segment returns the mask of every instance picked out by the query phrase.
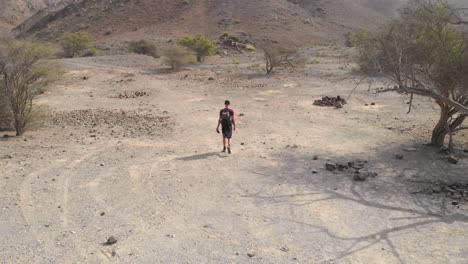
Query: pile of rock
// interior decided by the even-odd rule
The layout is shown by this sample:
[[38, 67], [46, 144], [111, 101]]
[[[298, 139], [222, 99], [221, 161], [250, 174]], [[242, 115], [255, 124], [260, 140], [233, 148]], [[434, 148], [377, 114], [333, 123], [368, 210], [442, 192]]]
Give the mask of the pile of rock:
[[343, 105], [347, 104], [347, 101], [343, 98], [340, 97], [342, 96], [333, 97], [325, 96], [321, 98], [323, 99], [313, 101], [315, 102], [313, 104], [313, 105], [320, 106], [330, 106], [338, 108], [342, 108], [343, 106]]
[[173, 121], [167, 116], [161, 116], [151, 112], [145, 112], [145, 110], [135, 111], [115, 111], [100, 109], [88, 109], [84, 110], [78, 110], [54, 113], [53, 116], [49, 122], [51, 125], [63, 127], [69, 126], [88, 129], [91, 137], [96, 137], [105, 134], [116, 137], [120, 136], [133, 138], [143, 136], [158, 136], [169, 133], [173, 130]]
[[232, 50], [236, 50], [237, 52], [242, 53], [245, 51], [253, 51], [256, 49], [253, 45], [254, 42], [252, 37], [249, 35], [245, 33], [241, 32], [237, 33], [233, 33], [235, 34], [228, 33], [224, 33], [219, 39], [217, 43], [218, 49], [221, 50], [225, 51], [225, 53], [227, 53]]
[[147, 96], [147, 92], [137, 91], [136, 92], [126, 93], [128, 92], [120, 93], [119, 93], [117, 97], [121, 99], [125, 99], [134, 98], [140, 97]]
[[353, 172], [354, 170], [354, 175], [353, 179], [357, 181], [364, 181], [368, 178], [373, 178], [378, 176], [378, 173], [370, 171], [366, 169], [367, 161], [357, 159], [359, 160], [344, 163], [340, 162], [334, 163], [336, 162], [326, 162], [325, 167], [326, 170], [333, 172], [338, 171], [343, 172], [352, 170]]
[[439, 185], [426, 190], [427, 194], [442, 194], [449, 198], [456, 200], [460, 200], [464, 199], [468, 201], [468, 184], [451, 184], [449, 185]]

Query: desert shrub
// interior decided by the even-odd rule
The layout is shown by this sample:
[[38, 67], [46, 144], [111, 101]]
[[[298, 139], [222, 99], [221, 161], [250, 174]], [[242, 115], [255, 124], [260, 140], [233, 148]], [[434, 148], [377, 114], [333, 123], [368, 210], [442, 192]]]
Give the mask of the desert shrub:
[[93, 57], [97, 55], [97, 49], [95, 48], [90, 48], [90, 50], [89, 48], [83, 56], [86, 57]]
[[184, 47], [178, 45], [174, 45], [164, 50], [164, 63], [174, 70], [178, 69], [183, 66], [186, 65], [195, 63], [193, 56], [194, 52], [191, 51]]
[[130, 42], [129, 47], [130, 51], [135, 53], [138, 54], [147, 55], [156, 58], [160, 58], [159, 52], [157, 46], [153, 43], [149, 41], [145, 40], [140, 40], [138, 41], [134, 41]]
[[452, 21], [456, 21], [454, 9], [444, 1], [439, 0], [432, 2], [426, 2], [426, 7], [419, 4], [411, 4], [402, 10], [399, 18], [391, 22], [378, 32], [364, 32], [354, 36], [353, 41], [358, 51], [357, 62], [364, 72], [382, 75], [393, 82], [394, 87], [387, 90], [411, 95], [410, 112], [414, 94], [431, 98], [440, 108], [439, 120], [432, 131], [431, 144], [438, 147], [444, 146], [446, 136], [463, 129], [462, 125], [468, 115], [468, 84], [467, 80], [468, 72], [468, 41], [459, 30]]
[[213, 54], [216, 50], [216, 45], [210, 40], [203, 35], [202, 34], [198, 34], [193, 36], [190, 35], [178, 40], [178, 43], [183, 46], [188, 48], [196, 53], [197, 60], [198, 62], [202, 62], [206, 56], [209, 56]]
[[13, 119], [11, 114], [11, 110], [7, 101], [7, 97], [0, 93], [0, 131], [5, 130], [9, 130], [13, 128]]
[[292, 68], [304, 65], [305, 60], [299, 53], [296, 49], [286, 47], [272, 44], [264, 44], [260, 46], [264, 54], [265, 68], [266, 73], [269, 74], [273, 73], [274, 69], [279, 67], [285, 68], [289, 67]]
[[65, 57], [69, 58], [73, 58], [76, 54], [87, 49], [88, 49], [92, 42], [92, 40], [90, 36], [85, 32], [78, 32], [74, 33], [66, 33], [63, 39], [62, 40], [62, 45], [64, 52]]
[[8, 115], [12, 120], [17, 135], [21, 135], [24, 133], [26, 126], [35, 112], [33, 101], [37, 95], [41, 94], [48, 84], [58, 79], [62, 72], [56, 62], [51, 59], [55, 51], [50, 47], [45, 44], [39, 42], [26, 40], [14, 40], [9, 39], [0, 41], [0, 100], [9, 113]]

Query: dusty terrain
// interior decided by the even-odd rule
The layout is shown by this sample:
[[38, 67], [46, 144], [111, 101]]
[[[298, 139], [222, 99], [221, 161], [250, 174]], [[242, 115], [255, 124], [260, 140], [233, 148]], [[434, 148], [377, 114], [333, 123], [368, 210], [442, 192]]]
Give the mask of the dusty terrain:
[[[324, 95], [347, 97], [360, 78], [342, 55], [345, 51], [322, 47], [315, 62], [299, 72], [282, 71], [270, 77], [259, 74], [259, 59], [252, 57], [213, 57], [205, 64], [174, 73], [167, 72], [158, 60], [132, 55], [64, 60], [67, 70], [66, 78], [39, 98], [38, 103], [49, 106], [50, 114], [46, 124], [29, 132], [23, 137], [8, 137], [0, 140], [0, 263], [412, 263], [468, 263], [468, 199], [446, 193], [447, 185], [467, 183], [468, 155], [460, 149], [468, 144], [467, 134], [456, 135], [458, 165], [450, 164], [432, 148], [424, 146], [438, 110], [419, 97], [412, 114], [406, 115], [406, 97], [394, 94], [376, 94], [367, 91], [367, 81], [359, 86], [342, 109], [312, 106], [314, 101]], [[221, 153], [221, 138], [215, 131], [218, 112], [226, 98], [231, 99], [238, 121], [232, 155]], [[359, 160], [379, 176], [362, 182], [354, 181], [352, 171], [326, 171], [326, 160], [345, 163]], [[111, 235], [118, 240], [113, 246], [104, 244]], [[396, 159], [395, 154], [404, 155], [403, 159]]]

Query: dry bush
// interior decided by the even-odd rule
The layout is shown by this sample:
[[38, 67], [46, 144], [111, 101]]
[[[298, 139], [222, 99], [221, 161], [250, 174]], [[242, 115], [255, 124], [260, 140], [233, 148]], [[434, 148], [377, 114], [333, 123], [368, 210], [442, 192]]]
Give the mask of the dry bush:
[[261, 44], [260, 47], [264, 54], [265, 66], [265, 70], [267, 74], [273, 73], [274, 69], [279, 68], [293, 68], [305, 65], [305, 60], [296, 49], [286, 47], [272, 44]]
[[192, 64], [196, 63], [195, 62], [193, 58], [194, 52], [191, 51], [181, 46], [175, 45], [168, 48], [164, 51], [164, 63], [174, 70], [178, 69], [185, 65]]
[[153, 43], [149, 41], [145, 40], [141, 40], [137, 41], [134, 41], [130, 42], [129, 47], [130, 51], [135, 53], [138, 54], [146, 55], [150, 56], [154, 58], [160, 58], [159, 52], [157, 46]]
[[0, 96], [13, 120], [14, 128], [18, 136], [23, 134], [28, 123], [35, 112], [33, 101], [35, 97], [43, 92], [47, 85], [59, 78], [62, 72], [58, 64], [51, 59], [55, 51], [50, 47], [40, 42], [24, 40], [19, 40], [5, 39], [0, 41]]
[[13, 119], [12, 117], [10, 108], [5, 96], [3, 96], [0, 92], [0, 131], [5, 130], [9, 130], [13, 129]]

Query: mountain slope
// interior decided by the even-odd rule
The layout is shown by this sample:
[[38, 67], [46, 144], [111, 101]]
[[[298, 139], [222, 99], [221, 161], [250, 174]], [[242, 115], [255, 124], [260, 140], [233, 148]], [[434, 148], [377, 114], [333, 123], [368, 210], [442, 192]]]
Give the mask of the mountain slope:
[[363, 0], [355, 2], [343, 0], [192, 0], [83, 0], [82, 2], [69, 5], [63, 9], [46, 16], [26, 26], [20, 26], [17, 31], [21, 37], [37, 37], [44, 39], [52, 40], [61, 36], [66, 32], [85, 30], [91, 32], [97, 39], [106, 38], [112, 31], [112, 36], [125, 38], [143, 34], [148, 37], [171, 37], [189, 33], [201, 32], [214, 37], [224, 32], [242, 31], [250, 34], [257, 38], [268, 38], [280, 41], [286, 41], [302, 43], [318, 40], [324, 41], [340, 39], [345, 33], [357, 28], [368, 27], [376, 25], [376, 21], [383, 21], [394, 12], [402, 0]]
[[28, 18], [34, 14], [38, 11], [45, 8], [52, 7], [57, 7], [63, 0], [0, 0], [0, 21], [5, 25], [15, 26]]

